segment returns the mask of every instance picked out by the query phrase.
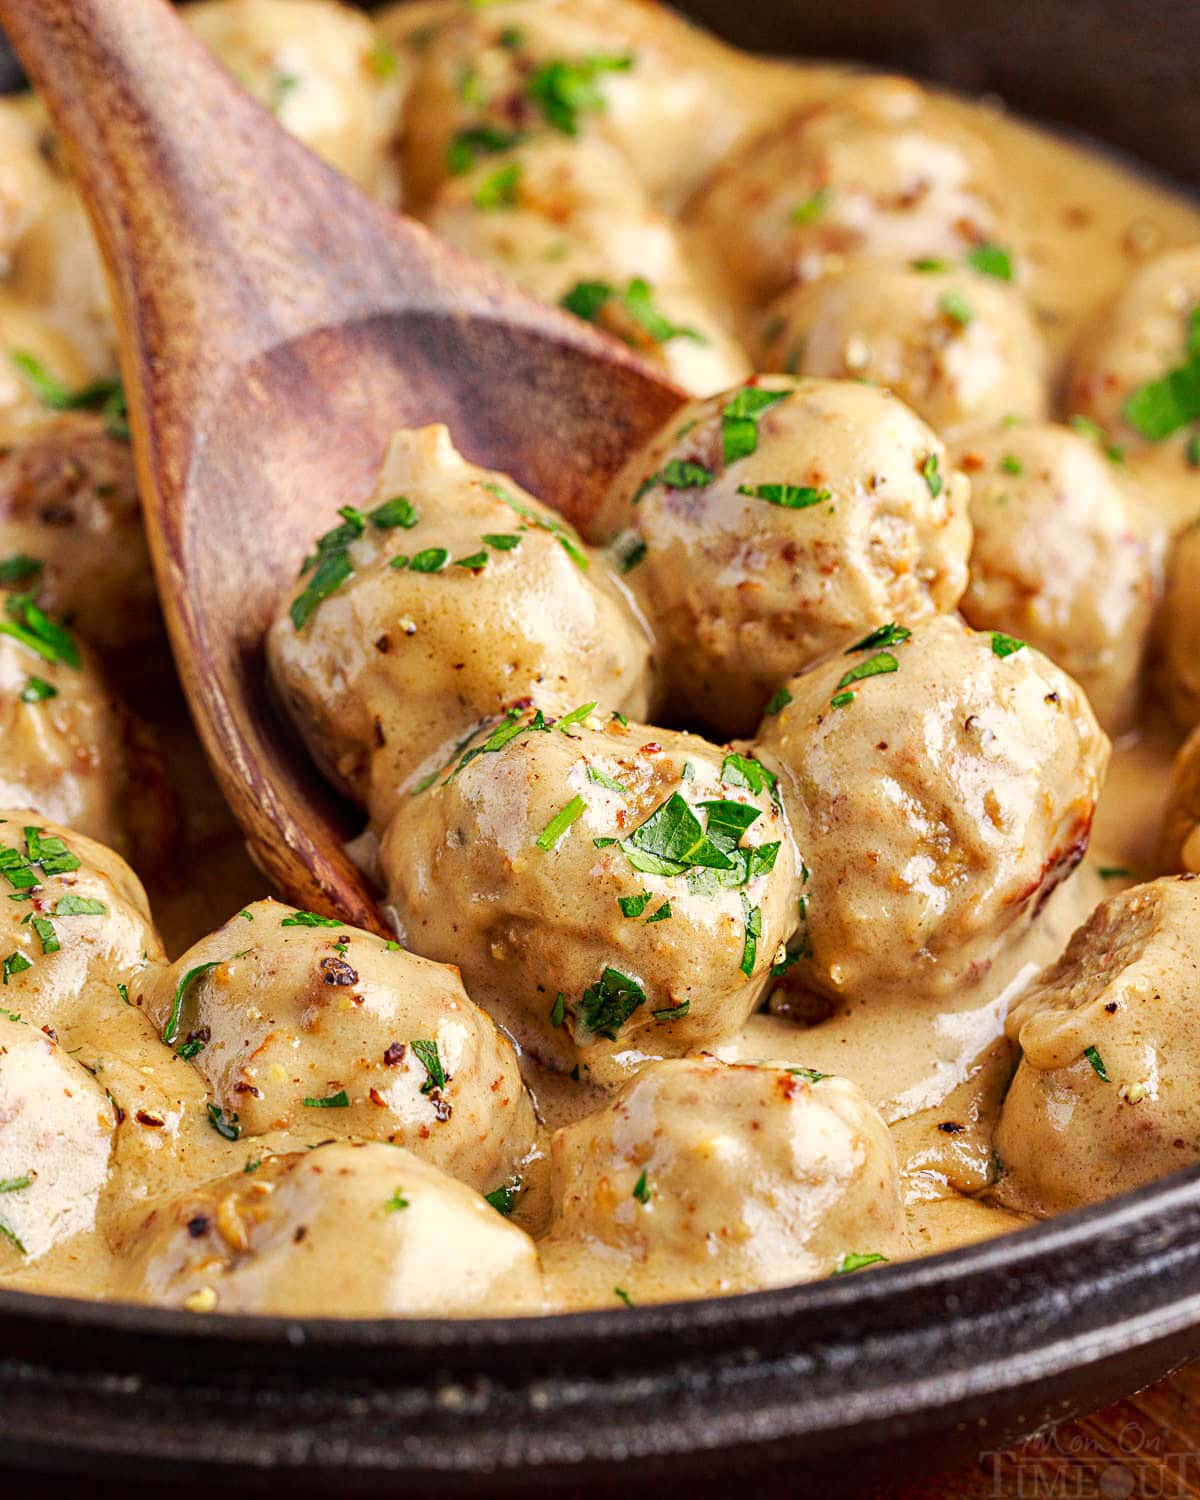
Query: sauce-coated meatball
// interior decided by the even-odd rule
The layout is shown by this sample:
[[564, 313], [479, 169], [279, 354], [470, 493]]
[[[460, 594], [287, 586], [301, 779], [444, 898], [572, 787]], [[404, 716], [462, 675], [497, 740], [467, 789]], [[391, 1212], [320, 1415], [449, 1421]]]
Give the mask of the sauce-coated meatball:
[[750, 733], [767, 701], [788, 676], [887, 618], [916, 619], [955, 607], [966, 585], [970, 532], [966, 516], [968, 484], [950, 465], [942, 442], [908, 408], [889, 394], [855, 382], [793, 381], [771, 377], [720, 397], [690, 404], [625, 465], [605, 503], [600, 521], [659, 640], [670, 715], [700, 719], [726, 733]]
[[864, 261], [851, 263], [841, 274], [794, 287], [769, 308], [763, 319], [764, 350], [760, 368], [802, 375], [865, 380], [888, 388], [946, 439], [997, 423], [1010, 414], [1039, 419], [1046, 411], [1046, 358], [1041, 337], [1020, 291], [1003, 281], [962, 269], [938, 267], [929, 271]]
[[383, 838], [382, 857], [390, 901], [412, 949], [461, 966], [469, 989], [486, 1006], [507, 1005], [502, 1017], [528, 1048], [566, 1068], [583, 1063], [594, 1081], [606, 1081], [631, 1048], [663, 1056], [694, 1050], [741, 1027], [762, 992], [775, 954], [795, 927], [795, 857], [786, 823], [773, 798], [773, 777], [749, 757], [726, 753], [702, 739], [617, 720], [606, 709], [540, 728], [534, 711], [483, 729], [431, 787], [405, 799]]
[[512, 1047], [468, 997], [456, 970], [413, 956], [369, 933], [264, 900], [244, 910], [161, 973], [142, 999], [165, 1041], [193, 1061], [227, 1118], [238, 1117], [243, 1138], [318, 1122], [333, 1135], [379, 1139], [403, 1146], [483, 1192], [508, 1183], [533, 1146], [535, 1121]]
[[247, 89], [269, 107], [286, 129], [369, 192], [390, 202], [399, 201], [399, 187], [391, 149], [398, 126], [404, 76], [398, 56], [384, 45], [370, 22], [348, 6], [326, 0], [203, 0], [184, 12], [194, 31]]
[[763, 304], [795, 280], [810, 280], [839, 268], [849, 256], [861, 255], [906, 263], [918, 259], [961, 259], [979, 244], [994, 238], [1000, 193], [993, 160], [987, 145], [915, 84], [885, 77], [855, 84], [822, 103], [802, 109], [730, 153], [692, 210], [691, 224], [721, 244], [725, 258], [752, 299]]
[[99, 1197], [107, 1178], [114, 1126], [114, 1111], [99, 1083], [52, 1036], [7, 1009], [13, 1002], [6, 992], [0, 1014], [0, 1272], [13, 1270], [46, 1252], [54, 1244], [93, 1227]]
[[960, 606], [972, 626], [1012, 633], [1048, 655], [1083, 687], [1102, 726], [1111, 734], [1128, 729], [1138, 704], [1139, 677], [1159, 592], [1163, 546], [1136, 483], [1123, 465], [1114, 464], [1094, 441], [1069, 429], [1047, 424], [1019, 424], [979, 436], [956, 451], [955, 461], [970, 477], [973, 539], [969, 584]]
[[316, 1316], [488, 1316], [541, 1311], [542, 1287], [536, 1248], [530, 1238], [471, 1190], [409, 1152], [378, 1143], [344, 1142], [263, 1159], [255, 1168], [200, 1186], [149, 1213], [113, 1288], [119, 1297], [192, 1310]]
[[1075, 935], [1061, 959], [1045, 971], [1013, 1007], [1007, 1027], [1024, 1054], [1005, 1101], [995, 1143], [1003, 1169], [1000, 1198], [1044, 1215], [1098, 1201], [1200, 1160], [1200, 1110], [1194, 1081], [1200, 1061], [1200, 959], [1200, 886], [1186, 876], [1135, 887], [1105, 901]]
[[268, 656], [275, 680], [318, 762], [339, 786], [370, 806], [376, 822], [383, 823], [409, 786], [442, 764], [452, 746], [484, 719], [532, 696], [563, 711], [596, 697], [637, 716], [646, 709], [650, 679], [650, 645], [644, 630], [603, 564], [557, 516], [506, 478], [468, 464], [455, 450], [444, 427], [396, 434], [374, 498], [331, 536], [345, 538], [344, 545], [323, 539], [300, 587], [309, 599], [333, 553], [344, 581], [305, 614], [298, 604], [281, 614], [268, 636]]
[[683, 388], [705, 396], [748, 376], [750, 361], [703, 298], [685, 261], [675, 225], [651, 204], [618, 150], [601, 141], [574, 141], [546, 137], [499, 156], [489, 155], [443, 184], [427, 216], [432, 228], [443, 238], [498, 266], [534, 296], [565, 306], [630, 344]]
[[765, 721], [757, 744], [768, 763], [785, 769], [781, 784], [810, 879], [803, 893], [802, 941], [794, 950], [797, 977], [832, 996], [901, 1001], [912, 993], [945, 994], [979, 977], [1033, 918], [1050, 892], [1075, 867], [1086, 849], [1094, 808], [1107, 766], [1109, 745], [1078, 686], [1040, 653], [1003, 635], [972, 632], [955, 617], [946, 616], [908, 628], [889, 625], [788, 683], [788, 704]]
[[845, 1079], [769, 1063], [728, 1064], [704, 1056], [650, 1064], [603, 1109], [555, 1133], [551, 1147], [556, 1220], [541, 1245], [551, 1298], [559, 1287], [572, 1302], [615, 1303], [614, 1281], [632, 1301], [695, 1297], [793, 1284], [893, 1257], [904, 1249], [898, 1168], [887, 1126], [855, 1086]]
[[35, 560], [42, 566], [21, 583], [35, 589], [40, 607], [66, 619], [92, 645], [107, 651], [139, 645], [162, 635], [155, 585], [143, 532], [131, 448], [106, 431], [102, 417], [72, 412], [37, 424], [0, 450], [0, 560], [17, 555]]

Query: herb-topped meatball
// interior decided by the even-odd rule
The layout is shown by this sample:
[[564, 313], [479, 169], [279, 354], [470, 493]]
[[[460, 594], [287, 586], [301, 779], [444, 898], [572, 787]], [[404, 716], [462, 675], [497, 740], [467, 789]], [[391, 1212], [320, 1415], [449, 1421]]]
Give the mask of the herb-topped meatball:
[[484, 1192], [508, 1184], [533, 1146], [535, 1119], [511, 1046], [463, 989], [457, 970], [413, 956], [367, 932], [266, 900], [245, 909], [161, 973], [139, 998], [164, 1039], [199, 1070], [226, 1119], [238, 1120], [243, 1138], [313, 1124], [335, 1136], [380, 1139], [403, 1147]]
[[796, 859], [772, 774], [751, 757], [721, 750], [701, 739], [639, 725], [588, 702], [556, 720], [532, 708], [484, 728], [423, 788], [404, 799], [382, 840], [388, 899], [412, 949], [461, 966], [469, 991], [512, 1026], [524, 1046], [565, 1069], [582, 1064], [599, 1083], [621, 1075], [623, 1055], [681, 1055], [737, 1030], [750, 1014], [795, 923]]
[[61, 1046], [57, 1039], [7, 1007], [15, 1003], [6, 991], [0, 1014], [0, 1275], [32, 1262], [58, 1242], [93, 1228], [99, 1199], [107, 1179], [116, 1114], [100, 1083]]
[[731, 65], [726, 52], [662, 6], [619, 0], [495, 0], [487, 5], [459, 6], [449, 23], [436, 27], [421, 55], [406, 115], [404, 157], [406, 190], [420, 209], [465, 153], [487, 158], [515, 139], [599, 137], [622, 152], [631, 174], [657, 200], [677, 205], [699, 184], [742, 128], [746, 103], [730, 90], [720, 110], [710, 108], [712, 80], [704, 65]]
[[726, 733], [750, 733], [764, 706], [788, 676], [887, 618], [917, 619], [955, 607], [966, 585], [970, 531], [966, 516], [968, 484], [950, 465], [943, 443], [908, 408], [889, 394], [855, 382], [794, 381], [771, 377], [685, 408], [624, 467], [608, 497], [599, 523], [658, 637], [670, 715], [701, 719]]
[[854, 84], [816, 106], [806, 107], [730, 152], [688, 216], [693, 227], [722, 245], [724, 258], [747, 296], [760, 305], [797, 280], [807, 281], [841, 268], [848, 258], [859, 255], [904, 263], [931, 258], [958, 261], [996, 238], [1001, 195], [995, 165], [987, 145], [915, 84], [900, 79], [880, 78]]
[[618, 150], [602, 141], [543, 137], [498, 154], [462, 158], [430, 207], [429, 222], [439, 235], [501, 268], [534, 296], [561, 305], [631, 345], [687, 390], [706, 395], [748, 376], [750, 363], [700, 293], [685, 260], [675, 225], [651, 204]]
[[332, 0], [202, 0], [184, 12], [193, 30], [246, 88], [271, 109], [285, 128], [370, 193], [394, 202], [399, 200], [399, 186], [391, 148], [398, 126], [404, 75], [401, 59], [364, 16]]
[[1200, 1160], [1200, 1112], [1194, 1083], [1200, 1060], [1200, 969], [1195, 938], [1200, 926], [1200, 885], [1187, 876], [1134, 887], [1104, 902], [1072, 939], [1065, 953], [1018, 1000], [1009, 1015], [1009, 1034], [1022, 1048], [1022, 1060], [1007, 1094], [995, 1142], [1003, 1170], [1000, 1185], [1002, 1200], [1044, 1215], [1095, 1202]]
[[110, 433], [103, 417], [82, 413], [64, 413], [32, 427], [0, 451], [0, 580], [34, 590], [41, 609], [64, 618], [91, 644], [105, 651], [140, 645], [162, 635], [155, 585], [143, 532], [131, 450], [127, 441]]
[[531, 1240], [474, 1192], [408, 1151], [377, 1143], [338, 1142], [269, 1158], [152, 1209], [121, 1266], [114, 1291], [120, 1298], [208, 1312], [354, 1317], [473, 1317], [542, 1311], [542, 1284], [536, 1248]]
[[767, 1063], [727, 1064], [709, 1056], [651, 1063], [601, 1110], [555, 1133], [551, 1147], [555, 1221], [541, 1245], [550, 1293], [573, 1305], [695, 1297], [793, 1284], [888, 1260], [905, 1249], [895, 1149], [883, 1120], [851, 1082], [798, 1067]]
[[1038, 652], [1005, 634], [973, 631], [949, 615], [909, 627], [889, 623], [787, 684], [787, 704], [763, 724], [758, 743], [765, 760], [782, 768], [781, 784], [810, 877], [802, 896], [802, 926], [790, 954], [798, 978], [834, 997], [902, 1002], [907, 995], [948, 993], [980, 977], [1083, 856], [1110, 749], [1079, 686]]
[[412, 786], [439, 768], [454, 745], [485, 719], [535, 695], [548, 710], [566, 711], [591, 696], [633, 714], [645, 714], [650, 686], [650, 644], [643, 628], [600, 557], [589, 552], [568, 525], [505, 477], [470, 465], [454, 450], [445, 427], [430, 427], [393, 438], [375, 496], [361, 510], [345, 508], [342, 523], [319, 540], [293, 600], [271, 629], [267, 652], [275, 680], [318, 762], [340, 787], [367, 804], [380, 826]]
[[1137, 706], [1140, 674], [1160, 587], [1162, 543], [1137, 483], [1124, 466], [1113, 462], [1093, 439], [1068, 428], [1045, 424], [1017, 424], [980, 435], [956, 451], [955, 462], [970, 476], [973, 537], [969, 584], [960, 608], [973, 627], [1011, 632], [1048, 655], [1083, 687], [1103, 728], [1117, 734], [1130, 726]]
[[996, 423], [1008, 416], [1040, 418], [1046, 411], [1046, 360], [1042, 339], [1020, 291], [1010, 283], [1013, 263], [1006, 253], [991, 249], [994, 276], [934, 260], [901, 267], [868, 260], [852, 261], [841, 274], [796, 286], [775, 302], [764, 315], [762, 368], [794, 374], [864, 380], [889, 388], [946, 439]]
[[[1090, 324], [1076, 352], [1067, 392], [1070, 409], [1093, 419], [1114, 442], [1133, 453], [1161, 452], [1178, 466], [1181, 477], [1200, 466], [1200, 440], [1196, 436], [1200, 419], [1200, 244], [1165, 253], [1145, 263], [1114, 303]], [[1193, 477], [1193, 503], [1200, 503], [1200, 483]]]

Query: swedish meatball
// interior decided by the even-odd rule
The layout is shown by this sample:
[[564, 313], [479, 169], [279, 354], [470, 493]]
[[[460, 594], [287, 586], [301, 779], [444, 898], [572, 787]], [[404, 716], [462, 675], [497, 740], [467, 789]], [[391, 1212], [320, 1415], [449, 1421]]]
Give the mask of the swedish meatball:
[[498, 156], [490, 154], [445, 182], [430, 209], [428, 220], [440, 236], [497, 265], [534, 296], [565, 305], [631, 345], [684, 388], [702, 395], [725, 388], [750, 374], [750, 362], [701, 295], [683, 255], [675, 225], [652, 206], [618, 150], [602, 142], [542, 138]]
[[377, 1143], [334, 1142], [315, 1149], [269, 1157], [251, 1172], [242, 1171], [194, 1189], [149, 1213], [113, 1290], [123, 1299], [205, 1311], [322, 1316], [489, 1316], [541, 1311], [543, 1286], [534, 1242], [475, 1193], [410, 1152]]
[[1004, 281], [942, 266], [926, 271], [869, 261], [851, 262], [842, 273], [791, 289], [773, 304], [764, 316], [764, 345], [761, 368], [803, 375], [866, 380], [890, 389], [947, 440], [999, 422], [1008, 415], [1040, 418], [1046, 411], [1046, 357], [1041, 337], [1020, 291]]
[[1129, 728], [1137, 705], [1140, 675], [1160, 586], [1163, 543], [1134, 480], [1123, 466], [1112, 464], [1096, 443], [1068, 428], [1046, 424], [1020, 424], [978, 436], [955, 452], [955, 462], [970, 476], [973, 537], [969, 585], [961, 603], [962, 613], [975, 628], [1012, 632], [1049, 656], [1082, 686], [1102, 726], [1112, 734]]
[[788, 683], [789, 703], [764, 723], [757, 746], [766, 761], [785, 770], [781, 783], [811, 878], [803, 894], [803, 940], [793, 951], [797, 976], [830, 996], [877, 1001], [949, 992], [981, 975], [1083, 856], [1110, 749], [1080, 688], [1040, 653], [1004, 635], [972, 632], [955, 617], [945, 616], [912, 627], [889, 625]]
[[36, 808], [42, 817], [72, 827], [127, 856], [134, 846], [168, 837], [172, 823], [171, 792], [164, 778], [155, 743], [111, 694], [91, 652], [37, 607], [32, 594], [0, 591], [0, 804]]
[[482, 730], [432, 786], [404, 799], [382, 840], [382, 863], [399, 926], [413, 950], [461, 966], [469, 989], [488, 1009], [504, 1004], [503, 1017], [527, 1048], [565, 1068], [582, 1063], [598, 1083], [620, 1075], [622, 1056], [681, 1054], [740, 1028], [762, 992], [774, 956], [795, 925], [795, 857], [787, 825], [773, 798], [773, 777], [750, 757], [725, 753], [696, 736], [676, 734], [618, 719], [590, 704], [552, 724], [534, 710]]
[[370, 21], [347, 6], [327, 0], [201, 0], [183, 13], [198, 36], [234, 74], [239, 82], [273, 110], [281, 124], [322, 157], [373, 195], [393, 204], [399, 200], [399, 187], [391, 147], [398, 128], [404, 77], [397, 54], [386, 48]]
[[114, 1126], [114, 1111], [97, 1080], [67, 1054], [55, 1038], [7, 1009], [15, 1001], [6, 993], [0, 1016], [0, 1270], [8, 1272], [47, 1252], [55, 1243], [93, 1227], [99, 1197], [107, 1178]]
[[604, 1109], [554, 1133], [551, 1148], [556, 1219], [541, 1246], [551, 1298], [560, 1287], [573, 1305], [590, 1302], [611, 1305], [622, 1292], [634, 1302], [713, 1295], [793, 1284], [895, 1256], [904, 1249], [898, 1170], [892, 1141], [882, 1119], [850, 1081], [770, 1063], [728, 1064], [702, 1056], [647, 1065]]
[[484, 1192], [510, 1181], [533, 1145], [535, 1121], [512, 1047], [464, 990], [456, 970], [413, 956], [366, 932], [263, 900], [244, 910], [157, 976], [142, 1001], [166, 1042], [191, 1058], [227, 1117], [238, 1116], [243, 1137], [320, 1120], [333, 1135], [385, 1140], [404, 1147]]
[[461, 7], [450, 23], [437, 29], [423, 52], [407, 110], [404, 152], [405, 184], [419, 207], [427, 202], [453, 162], [454, 143], [474, 139], [485, 151], [488, 133], [598, 136], [620, 150], [634, 175], [653, 197], [672, 207], [683, 201], [727, 150], [744, 122], [745, 102], [731, 92], [724, 93], [721, 110], [710, 109], [713, 63], [726, 63], [726, 51], [662, 7], [625, 0], [510, 0], [483, 6]]
[[1002, 1201], [1045, 1215], [1098, 1201], [1200, 1160], [1200, 1112], [1194, 1088], [1200, 1062], [1200, 967], [1195, 936], [1200, 927], [1200, 886], [1188, 875], [1136, 886], [1104, 902], [1072, 939], [1064, 955], [1023, 994], [1009, 1015], [1009, 1033], [1022, 1048], [1022, 1059], [1005, 1100], [995, 1142], [1003, 1169], [999, 1191]]
[[1093, 419], [1119, 444], [1136, 454], [1167, 441], [1173, 462], [1185, 472], [1183, 448], [1190, 430], [1185, 424], [1160, 426], [1164, 413], [1145, 390], [1185, 362], [1200, 332], [1200, 244], [1158, 255], [1141, 267], [1112, 305], [1092, 321], [1078, 345], [1069, 375], [1068, 408]]
[[1171, 547], [1160, 627], [1162, 658], [1161, 682], [1164, 696], [1176, 724], [1181, 731], [1188, 732], [1200, 723], [1200, 516], [1179, 533]]
[[32, 426], [0, 451], [0, 571], [6, 558], [25, 557], [41, 565], [20, 581], [36, 590], [39, 605], [51, 614], [64, 617], [92, 644], [104, 651], [137, 646], [162, 635], [155, 585], [142, 526], [135, 472], [129, 445], [107, 433], [102, 417], [71, 412]]
[[694, 206], [689, 220], [698, 231], [716, 239], [745, 292], [760, 305], [797, 280], [810, 280], [839, 268], [849, 256], [859, 255], [905, 263], [923, 258], [958, 259], [994, 236], [1001, 199], [995, 165], [987, 145], [915, 84], [902, 79], [880, 78], [854, 84], [822, 103], [802, 109], [730, 153]]
[[690, 404], [626, 464], [605, 501], [600, 522], [627, 570], [627, 579], [658, 635], [669, 714], [696, 717], [726, 733], [750, 733], [765, 703], [788, 676], [887, 617], [914, 619], [955, 607], [967, 583], [967, 482], [949, 466], [942, 442], [896, 398], [863, 384], [769, 378], [718, 398]]
[[[592, 557], [565, 523], [506, 478], [468, 464], [454, 449], [444, 426], [394, 436], [375, 497], [320, 543], [302, 595], [273, 625], [266, 644], [272, 673], [314, 756], [337, 785], [368, 805], [381, 824], [413, 783], [439, 766], [453, 744], [486, 718], [534, 695], [562, 710], [599, 696], [633, 715], [645, 712], [650, 684], [650, 645], [644, 629], [598, 558]], [[331, 560], [345, 581], [320, 603], [312, 603]]]

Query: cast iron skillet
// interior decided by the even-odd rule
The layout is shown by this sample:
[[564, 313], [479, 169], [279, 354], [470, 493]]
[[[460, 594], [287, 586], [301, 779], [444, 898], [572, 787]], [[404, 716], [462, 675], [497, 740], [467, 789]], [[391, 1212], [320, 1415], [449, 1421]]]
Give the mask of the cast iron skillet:
[[[0, 1461], [47, 1472], [149, 1478], [161, 1484], [320, 1491], [460, 1495], [488, 1491], [623, 1492], [668, 1481], [736, 1474], [743, 1482], [772, 1465], [819, 1494], [874, 1473], [893, 1479], [907, 1466], [947, 1467], [1144, 1385], [1200, 1351], [1200, 1167], [1110, 1203], [960, 1252], [831, 1282], [702, 1303], [479, 1323], [237, 1320], [0, 1293]], [[1015, 107], [1130, 151], [1180, 181], [1200, 186], [1200, 9], [1190, 0], [849, 0], [819, 8], [793, 0], [692, 0], [695, 17], [744, 45], [800, 54], [856, 56], [977, 92], [997, 91]]]

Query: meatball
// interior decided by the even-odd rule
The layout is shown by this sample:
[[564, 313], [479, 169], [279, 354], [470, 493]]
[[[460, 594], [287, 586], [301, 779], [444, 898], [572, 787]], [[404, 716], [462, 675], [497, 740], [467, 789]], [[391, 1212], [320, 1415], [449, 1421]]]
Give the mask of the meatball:
[[62, 1049], [55, 1038], [6, 1009], [13, 1001], [6, 991], [0, 1017], [0, 1271], [10, 1271], [45, 1253], [56, 1243], [93, 1227], [99, 1198], [106, 1181], [114, 1128], [114, 1111], [97, 1081]]
[[230, 69], [240, 82], [275, 113], [281, 124], [317, 153], [367, 191], [389, 203], [399, 202], [399, 185], [391, 148], [397, 131], [405, 79], [400, 57], [386, 44], [368, 20], [347, 6], [327, 0], [204, 0], [187, 8], [185, 17], [202, 42]]
[[[127, 856], [133, 848], [160, 856], [173, 828], [173, 799], [154, 740], [111, 694], [91, 653], [38, 607], [32, 594], [0, 591], [0, 805], [32, 807], [44, 818], [72, 827]], [[29, 561], [18, 556], [0, 562], [22, 566]]]
[[1112, 464], [1094, 442], [1070, 429], [1046, 424], [1016, 425], [979, 436], [955, 452], [955, 462], [970, 476], [973, 541], [969, 584], [960, 607], [973, 627], [1014, 633], [1051, 657], [1083, 687], [1102, 726], [1111, 733], [1122, 732], [1132, 724], [1139, 692], [1139, 679], [1160, 587], [1162, 543], [1135, 482], [1123, 466]]
[[866, 261], [852, 261], [841, 274], [794, 287], [773, 304], [765, 314], [762, 368], [802, 375], [865, 380], [889, 388], [946, 439], [1000, 422], [1009, 415], [1040, 418], [1046, 413], [1046, 357], [1042, 340], [1021, 292], [1002, 280], [948, 267], [927, 271]]
[[879, 78], [853, 84], [822, 103], [802, 109], [731, 152], [694, 206], [689, 219], [695, 229], [723, 246], [723, 257], [748, 298], [761, 305], [796, 280], [806, 281], [840, 268], [848, 257], [858, 255], [901, 262], [923, 259], [959, 259], [994, 237], [1001, 197], [995, 164], [987, 146], [938, 102], [906, 79]]
[[[1132, 452], [1144, 452], [1169, 438], [1168, 450], [1182, 472], [1191, 428], [1165, 419], [1175, 410], [1175, 401], [1160, 402], [1154, 395], [1154, 385], [1193, 356], [1200, 340], [1200, 244], [1160, 254], [1141, 267], [1114, 303], [1092, 322], [1078, 345], [1069, 375], [1068, 390], [1069, 409], [1092, 419], [1118, 444]], [[1200, 494], [1200, 486], [1193, 485], [1193, 494]]]
[[762, 993], [774, 957], [795, 927], [795, 857], [788, 827], [774, 797], [774, 776], [752, 758], [722, 751], [696, 736], [671, 733], [626, 721], [588, 704], [554, 722], [533, 709], [483, 729], [431, 787], [404, 799], [382, 840], [382, 866], [399, 927], [414, 950], [461, 966], [468, 989], [505, 1021], [529, 1050], [563, 1068], [582, 1064], [596, 1083], [621, 1075], [622, 1057], [687, 1053], [740, 1028]]
[[242, 911], [156, 977], [141, 1000], [165, 1040], [194, 1062], [227, 1119], [238, 1118], [243, 1138], [319, 1120], [332, 1135], [380, 1139], [405, 1147], [483, 1192], [511, 1181], [534, 1144], [535, 1120], [512, 1047], [464, 990], [457, 971], [414, 956], [374, 935], [266, 900]]
[[1200, 966], [1195, 935], [1200, 926], [1200, 887], [1190, 875], [1139, 885], [1103, 902], [1073, 938], [1060, 960], [1045, 970], [1013, 1007], [1007, 1027], [1024, 1054], [1004, 1102], [995, 1142], [1003, 1170], [999, 1191], [1002, 1201], [1042, 1215], [1095, 1202], [1200, 1160], [1200, 1110], [1194, 1086], [1200, 1051], [1195, 1017], [1200, 1000]]
[[0, 910], [0, 944], [3, 954], [3, 993], [0, 1009], [18, 1011], [26, 1021], [65, 1035], [94, 1009], [97, 994], [115, 999], [149, 963], [165, 962], [162, 946], [151, 919], [145, 892], [135, 873], [115, 853], [74, 830], [39, 819], [35, 813], [5, 805], [0, 812], [0, 872], [9, 898]]
[[734, 91], [724, 91], [720, 109], [712, 109], [713, 65], [731, 67], [724, 49], [661, 6], [629, 0], [510, 0], [485, 6], [462, 6], [453, 20], [436, 31], [423, 52], [407, 110], [404, 150], [405, 185], [417, 207], [424, 207], [454, 162], [456, 148], [486, 152], [497, 137], [540, 135], [599, 138], [621, 151], [635, 179], [658, 201], [677, 207], [700, 183], [744, 128], [746, 104]]
[[703, 1056], [649, 1064], [603, 1109], [555, 1133], [550, 1147], [556, 1218], [541, 1246], [551, 1297], [558, 1290], [573, 1304], [655, 1301], [775, 1287], [810, 1280], [902, 1254], [904, 1238], [896, 1156], [886, 1125], [856, 1087], [846, 1079], [769, 1063], [731, 1065]]
[[410, 787], [442, 765], [452, 747], [484, 719], [532, 696], [563, 711], [598, 696], [635, 716], [646, 709], [650, 680], [650, 644], [643, 628], [604, 566], [560, 519], [506, 478], [468, 464], [455, 450], [444, 426], [394, 436], [375, 496], [364, 511], [344, 510], [344, 524], [320, 539], [295, 602], [276, 619], [267, 641], [269, 663], [282, 695], [318, 762], [339, 787], [368, 805], [381, 825]]
[[0, 451], [0, 576], [14, 557], [30, 559], [39, 564], [18, 581], [35, 590], [40, 607], [63, 618], [101, 651], [141, 646], [162, 636], [154, 579], [142, 527], [136, 478], [129, 444], [107, 433], [102, 418], [82, 413], [63, 414], [32, 427]]
[[797, 977], [833, 997], [876, 1002], [916, 995], [948, 994], [977, 980], [1038, 912], [1047, 897], [1083, 856], [1110, 749], [1080, 688], [1040, 653], [1004, 634], [974, 632], [949, 615], [912, 627], [888, 625], [787, 683], [788, 704], [764, 723], [757, 746], [767, 763], [785, 769], [782, 787], [811, 878], [803, 893], [802, 939], [792, 951]]
[[668, 714], [699, 719], [725, 733], [750, 733], [767, 702], [788, 676], [886, 618], [917, 619], [955, 607], [967, 583], [967, 481], [951, 468], [939, 438], [894, 397], [863, 384], [769, 378], [712, 400], [690, 404], [628, 462], [605, 500], [601, 523], [659, 640]]
[[1200, 723], [1200, 516], [1179, 533], [1171, 549], [1160, 629], [1162, 653], [1162, 680], [1163, 693], [1175, 723], [1182, 732], [1189, 732]]
[[251, 1172], [243, 1170], [192, 1190], [150, 1212], [113, 1288], [119, 1298], [193, 1310], [304, 1316], [490, 1316], [541, 1311], [543, 1298], [537, 1251], [531, 1239], [471, 1190], [411, 1153], [378, 1143], [332, 1142], [313, 1149], [266, 1158]]
[[502, 269], [535, 297], [562, 304], [630, 344], [685, 389], [707, 395], [745, 378], [751, 372], [748, 359], [701, 296], [683, 256], [674, 224], [652, 206], [618, 150], [602, 142], [540, 138], [501, 156], [489, 154], [448, 179], [432, 204], [428, 220], [439, 235]]

